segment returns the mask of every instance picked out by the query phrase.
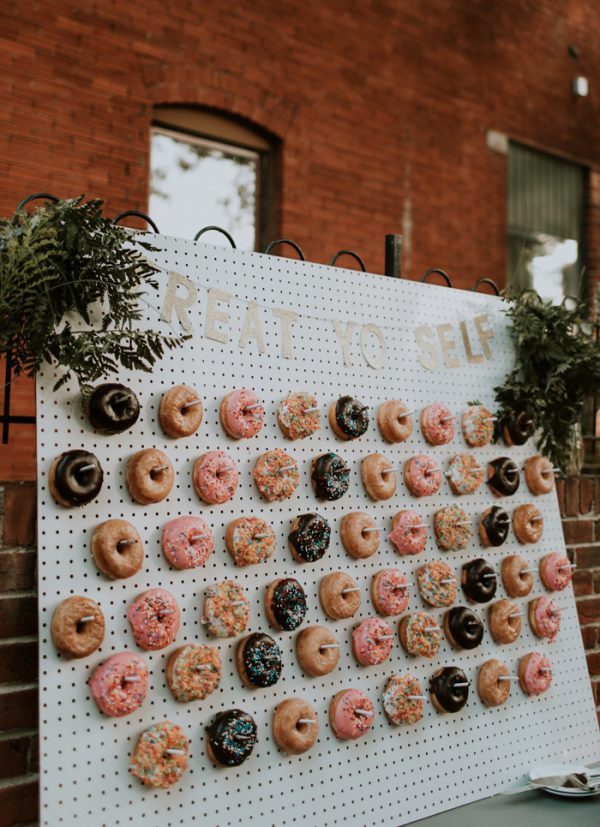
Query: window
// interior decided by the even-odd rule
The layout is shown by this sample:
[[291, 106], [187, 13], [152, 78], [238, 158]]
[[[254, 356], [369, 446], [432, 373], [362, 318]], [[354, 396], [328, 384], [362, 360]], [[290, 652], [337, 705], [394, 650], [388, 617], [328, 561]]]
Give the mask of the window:
[[[151, 135], [151, 169], [149, 213], [162, 233], [190, 239], [202, 228], [209, 225], [220, 226], [232, 235], [238, 248], [250, 250], [263, 249], [273, 237], [271, 224], [272, 204], [270, 180], [271, 165], [271, 145], [265, 138], [240, 124], [212, 113], [176, 107], [161, 107], [156, 110]], [[205, 240], [219, 244], [229, 244], [225, 238], [216, 234], [207, 235]]]
[[584, 296], [584, 270], [583, 228], [585, 187], [585, 170], [582, 166], [510, 142], [508, 157], [508, 281], [511, 286], [535, 289], [543, 298], [559, 303], [566, 295]]

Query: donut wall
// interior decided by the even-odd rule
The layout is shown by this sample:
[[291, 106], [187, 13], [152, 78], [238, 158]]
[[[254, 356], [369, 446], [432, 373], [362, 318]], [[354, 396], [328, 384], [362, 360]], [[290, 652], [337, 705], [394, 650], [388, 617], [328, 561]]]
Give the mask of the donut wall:
[[[48, 825], [195, 825], [400, 825], [505, 790], [533, 764], [559, 757], [579, 762], [597, 757], [597, 725], [571, 586], [552, 592], [540, 580], [539, 561], [553, 552], [565, 553], [555, 493], [532, 494], [520, 469], [536, 452], [533, 439], [508, 447], [503, 441], [470, 448], [461, 430], [463, 412], [478, 404], [494, 412], [494, 389], [514, 362], [501, 302], [493, 297], [151, 235], [161, 288], [144, 302], [144, 325], [167, 334], [190, 334], [182, 348], [167, 352], [152, 374], [122, 371], [114, 380], [133, 390], [142, 408], [137, 422], [119, 433], [103, 434], [91, 427], [74, 384], [52, 392], [58, 375], [47, 369], [37, 380], [38, 429], [42, 823]], [[126, 520], [144, 551], [132, 576], [111, 579], [99, 569], [91, 538], [103, 523]], [[468, 455], [475, 474], [500, 456], [515, 461], [520, 482], [514, 495], [497, 497], [486, 482], [464, 496], [454, 494], [445, 471], [455, 454]], [[210, 694], [200, 700], [177, 701], [166, 679], [172, 653], [189, 644], [215, 647], [198, 670], [216, 663]], [[216, 542], [207, 559], [204, 546], [194, 568], [178, 569], [163, 554], [161, 539], [165, 525], [183, 516], [200, 517]], [[104, 471], [100, 491], [87, 504], [71, 506], [54, 460], [73, 449], [92, 453]], [[249, 621], [234, 637], [211, 637], [205, 607], [206, 592], [225, 579], [237, 583], [238, 609], [249, 599]], [[169, 438], [158, 421], [162, 394], [185, 383], [203, 403], [202, 423], [191, 436]], [[197, 494], [199, 457], [224, 450], [238, 469], [239, 481], [231, 499], [210, 505]], [[274, 551], [259, 563], [237, 566], [225, 540], [232, 522], [249, 516], [265, 522], [260, 533], [275, 538]], [[120, 653], [129, 653], [134, 682], [122, 683], [122, 717], [105, 714], [92, 696], [99, 666]], [[306, 614], [296, 616], [293, 632], [272, 627], [265, 610], [266, 589], [278, 579], [295, 578], [306, 594]], [[132, 630], [133, 602], [150, 589], [164, 589], [175, 601], [154, 616], [167, 644], [158, 649], [144, 649]], [[304, 438], [286, 439], [275, 416], [282, 399], [300, 390], [314, 397], [319, 429]], [[267, 634], [276, 642], [265, 662], [271, 685], [250, 688], [241, 678], [235, 654], [240, 640], [253, 633]], [[235, 439], [226, 434], [218, 414], [224, 396], [245, 387], [258, 397], [249, 420], [265, 419], [255, 436]], [[173, 466], [173, 485], [165, 499], [143, 505], [131, 498], [132, 487], [171, 474], [155, 465], [129, 462], [142, 449], [159, 449]], [[483, 623], [482, 641], [472, 649], [454, 649], [441, 627], [450, 607], [474, 610]], [[408, 584], [408, 607], [385, 618], [372, 604], [372, 579], [384, 569], [395, 569], [395, 584]], [[287, 536], [306, 527], [297, 517], [318, 514], [317, 535], [329, 524], [329, 546], [304, 563], [292, 554]], [[375, 420], [381, 404], [401, 399], [414, 427], [404, 442], [385, 442]], [[419, 593], [417, 569], [441, 561], [451, 570], [434, 594], [456, 592], [452, 606], [428, 606]], [[333, 572], [345, 573], [343, 604], [361, 601], [353, 616], [334, 620], [323, 611], [321, 582]], [[384, 690], [393, 676], [411, 676], [408, 723], [392, 724], [383, 705]], [[233, 736], [238, 766], [219, 766], [223, 741], [207, 752], [207, 726], [216, 738], [220, 713], [240, 709]], [[412, 510], [425, 548], [417, 554], [400, 554], [389, 536], [397, 513]], [[518, 553], [525, 561], [534, 585], [525, 597], [509, 596], [501, 575], [502, 560]], [[432, 657], [407, 654], [398, 632], [403, 617], [424, 611], [420, 634], [438, 650]], [[422, 480], [439, 474], [437, 492], [419, 497], [411, 494], [402, 475], [407, 461], [422, 454], [432, 460]], [[273, 736], [274, 709], [291, 697], [307, 703], [279, 719], [284, 738], [300, 733], [313, 745], [301, 754], [284, 753]], [[62, 619], [58, 632], [86, 645], [98, 630], [98, 608], [104, 619], [104, 639], [91, 653], [72, 658], [59, 651], [51, 634], [52, 616]], [[491, 708], [481, 701], [478, 682], [482, 665], [494, 658], [506, 665], [504, 682], [489, 674], [504, 703]], [[464, 564], [480, 558], [479, 583], [498, 586], [486, 603], [470, 603], [461, 585]], [[508, 630], [521, 623], [521, 631], [511, 643], [497, 644], [490, 631], [490, 607], [510, 599]], [[528, 617], [530, 602], [551, 597], [554, 641], [534, 635]], [[330, 671], [311, 677], [298, 661], [298, 637], [313, 626], [324, 627], [304, 657], [330, 662]], [[533, 503], [533, 528], [544, 528], [538, 542], [519, 542], [513, 529], [516, 510]], [[451, 430], [449, 443], [430, 445], [423, 436], [418, 413], [438, 402], [434, 437]], [[340, 403], [341, 423], [365, 432], [353, 439], [340, 439], [327, 418], [330, 405], [346, 395], [358, 401]], [[372, 494], [397, 486], [389, 499], [371, 499], [361, 478], [362, 460], [373, 454], [384, 455], [367, 481]], [[516, 677], [526, 655], [536, 652], [538, 672], [527, 686], [541, 694], [527, 694]], [[508, 535], [502, 545], [485, 547], [479, 533], [480, 517], [496, 506], [507, 514], [484, 524], [484, 536]], [[342, 519], [358, 512], [368, 515], [367, 523], [343, 522], [364, 557], [350, 555], [341, 539]], [[252, 475], [258, 459], [280, 448], [288, 457], [265, 467], [262, 495]], [[353, 629], [370, 617], [389, 626], [354, 637], [358, 657], [382, 662], [361, 666], [353, 652]], [[351, 688], [353, 704], [328, 716], [335, 695]], [[208, 468], [206, 485], [222, 485], [223, 470]], [[141, 735], [154, 764], [141, 771]], [[133, 665], [141, 657], [148, 671], [148, 689]], [[89, 487], [89, 472], [75, 470], [76, 486]], [[92, 600], [74, 609], [63, 601], [76, 596]], [[252, 663], [242, 657], [242, 670], [252, 686]], [[252, 638], [250, 655], [260, 652], [260, 638]], [[268, 501], [274, 487], [289, 497]], [[442, 518], [434, 515], [449, 506], [461, 507]], [[164, 721], [177, 726], [164, 741]], [[164, 780], [166, 789], [142, 781]], [[317, 491], [310, 479], [317, 467]]]

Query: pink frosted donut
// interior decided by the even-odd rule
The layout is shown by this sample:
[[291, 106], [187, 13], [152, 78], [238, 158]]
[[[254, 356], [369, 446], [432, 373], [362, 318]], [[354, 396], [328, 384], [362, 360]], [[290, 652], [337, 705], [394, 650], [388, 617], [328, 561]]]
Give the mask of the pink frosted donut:
[[551, 669], [551, 664], [548, 658], [537, 652], [532, 652], [522, 657], [519, 662], [518, 675], [519, 673], [519, 683], [523, 691], [529, 695], [539, 695], [546, 691], [550, 686], [552, 679], [552, 671], [546, 671]]
[[416, 512], [407, 509], [399, 512], [395, 515], [392, 521], [392, 529], [389, 538], [400, 555], [414, 555], [423, 551], [425, 547], [427, 539], [427, 530], [423, 525], [423, 520]]
[[130, 714], [141, 706], [146, 696], [148, 687], [148, 668], [146, 663], [140, 655], [123, 651], [110, 657], [96, 668], [88, 682], [92, 696], [101, 712], [112, 717], [120, 717]]
[[407, 577], [397, 569], [389, 568], [378, 572], [373, 578], [371, 586], [371, 596], [373, 604], [377, 612], [385, 616], [392, 616], [399, 615], [407, 609], [409, 601], [409, 587]]
[[235, 439], [250, 438], [256, 435], [263, 427], [265, 415], [264, 407], [256, 394], [251, 390], [244, 388], [230, 392], [223, 400], [220, 407], [220, 417], [222, 425], [227, 434]]
[[561, 617], [558, 607], [555, 601], [546, 596], [542, 596], [531, 601], [529, 605], [528, 612], [529, 621], [533, 632], [537, 637], [546, 638], [551, 642], [555, 642], [554, 641], [560, 629]]
[[218, 504], [225, 503], [234, 497], [237, 488], [239, 476], [235, 462], [226, 452], [217, 450], [204, 454], [196, 461], [193, 472], [193, 484], [198, 496], [208, 504]]
[[148, 650], [160, 650], [174, 641], [178, 632], [180, 623], [180, 614], [176, 599], [164, 589], [156, 588], [148, 590], [137, 597], [128, 610], [128, 616], [136, 643], [142, 648]]
[[356, 689], [348, 689], [337, 693], [332, 700], [329, 710], [329, 717], [330, 725], [337, 738], [344, 739], [356, 739], [367, 733], [373, 724], [375, 711], [372, 703], [366, 694]]
[[352, 631], [353, 652], [358, 662], [365, 666], [381, 664], [390, 656], [393, 645], [394, 633], [388, 624], [378, 618], [366, 618]]
[[407, 487], [412, 494], [418, 497], [434, 495], [439, 489], [442, 481], [442, 473], [437, 460], [422, 454], [408, 460], [404, 466], [404, 481]]
[[552, 591], [560, 591], [566, 588], [571, 581], [572, 577], [572, 571], [569, 565], [569, 561], [567, 557], [559, 552], [552, 552], [542, 558], [539, 565], [539, 570], [541, 579], [545, 586]]
[[434, 402], [425, 408], [421, 413], [420, 421], [423, 435], [427, 442], [433, 445], [441, 445], [450, 443], [454, 439], [455, 431], [455, 418], [448, 407], [438, 402]]
[[184, 516], [171, 521], [164, 525], [161, 542], [163, 553], [169, 564], [178, 569], [188, 569], [204, 565], [215, 547], [214, 538], [210, 528], [200, 517]]

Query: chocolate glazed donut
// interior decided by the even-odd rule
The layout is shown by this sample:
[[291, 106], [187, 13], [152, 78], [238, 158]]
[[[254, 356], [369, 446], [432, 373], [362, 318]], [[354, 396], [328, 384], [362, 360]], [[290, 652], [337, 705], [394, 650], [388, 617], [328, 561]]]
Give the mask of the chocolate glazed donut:
[[367, 431], [369, 423], [368, 409], [359, 401], [349, 396], [341, 396], [335, 404], [335, 422], [339, 430], [346, 439], [354, 439], [360, 437]]
[[520, 475], [518, 467], [514, 461], [508, 457], [500, 457], [489, 462], [487, 468], [487, 483], [494, 494], [498, 496], [510, 496], [514, 494], [519, 487], [520, 481]]
[[97, 386], [93, 391], [86, 406], [89, 420], [93, 428], [101, 434], [113, 434], [120, 433], [132, 427], [138, 419], [140, 412], [140, 405], [137, 397], [132, 390], [118, 383], [107, 383]]
[[484, 545], [499, 546], [504, 543], [508, 535], [510, 523], [510, 518], [505, 510], [497, 506], [493, 506], [485, 511], [480, 520], [480, 537]]
[[483, 623], [476, 613], [466, 607], [454, 607], [444, 614], [444, 628], [450, 643], [456, 648], [464, 649], [468, 650], [473, 649], [480, 645], [483, 637]]
[[207, 729], [208, 742], [215, 760], [223, 766], [239, 766], [249, 757], [257, 741], [257, 729], [255, 721], [249, 714], [237, 709], [220, 712]]
[[520, 411], [512, 411], [505, 417], [502, 423], [502, 434], [507, 445], [523, 445], [533, 435], [535, 427], [533, 417], [528, 411], [522, 410]]
[[468, 599], [477, 603], [485, 603], [490, 601], [494, 597], [497, 587], [497, 575], [492, 565], [482, 558], [478, 558], [463, 564], [462, 570], [462, 577], [461, 581], [463, 590]]
[[298, 527], [289, 534], [288, 540], [297, 556], [307, 562], [314, 562], [322, 558], [329, 547], [331, 532], [330, 527], [326, 519], [315, 513], [300, 515], [296, 520]]
[[270, 603], [270, 608], [277, 623], [282, 630], [293, 631], [302, 623], [307, 611], [306, 595], [301, 585], [295, 579], [288, 578], [278, 581], [273, 590]]
[[430, 679], [429, 684], [432, 701], [438, 711], [455, 713], [461, 710], [467, 702], [468, 698], [469, 686], [456, 686], [457, 683], [467, 683], [467, 678], [464, 672], [457, 667], [442, 667], [436, 671]]
[[101, 489], [103, 480], [103, 471], [99, 461], [95, 455], [83, 450], [75, 449], [64, 453], [53, 461], [49, 474], [49, 490], [56, 501], [67, 507], [84, 505], [89, 503], [96, 498]]
[[268, 687], [273, 685], [278, 681], [282, 671], [282, 661], [281, 652], [275, 640], [267, 634], [261, 633], [252, 633], [240, 643], [241, 649], [241, 659], [248, 682], [254, 687]]
[[338, 499], [345, 494], [348, 488], [350, 471], [345, 462], [340, 456], [334, 453], [327, 453], [318, 457], [313, 463], [311, 478], [318, 498], [333, 501]]

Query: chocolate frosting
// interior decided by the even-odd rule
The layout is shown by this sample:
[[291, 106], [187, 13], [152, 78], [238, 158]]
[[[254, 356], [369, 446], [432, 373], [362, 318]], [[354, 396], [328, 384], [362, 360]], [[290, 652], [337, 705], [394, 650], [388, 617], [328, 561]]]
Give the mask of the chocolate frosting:
[[497, 506], [494, 506], [485, 512], [481, 519], [482, 524], [487, 534], [490, 543], [494, 546], [499, 546], [503, 544], [507, 538], [510, 524], [510, 520], [509, 516], [505, 510]]
[[337, 425], [346, 436], [352, 439], [360, 437], [367, 431], [369, 423], [368, 409], [359, 401], [349, 396], [342, 396], [337, 400], [335, 411]]
[[314, 562], [322, 558], [328, 549], [330, 541], [331, 529], [326, 519], [315, 513], [298, 516], [298, 527], [289, 534], [288, 539], [298, 557], [307, 562]]
[[483, 623], [476, 613], [466, 607], [453, 607], [446, 613], [445, 618], [452, 638], [456, 645], [463, 649], [474, 649], [481, 643], [483, 636]]
[[302, 623], [307, 611], [306, 595], [300, 583], [294, 579], [290, 578], [280, 581], [276, 586], [273, 593], [271, 608], [279, 626], [285, 631], [293, 631]]
[[520, 481], [520, 476], [518, 466], [513, 460], [508, 457], [499, 457], [489, 462], [487, 470], [487, 481], [490, 488], [499, 494], [506, 496], [513, 495], [519, 487]]
[[457, 667], [449, 667], [439, 668], [430, 679], [429, 683], [431, 695], [435, 694], [437, 702], [447, 712], [457, 712], [461, 710], [467, 702], [468, 698], [469, 686], [455, 687], [456, 683], [466, 682], [467, 680], [465, 673]]
[[267, 634], [261, 633], [253, 633], [245, 640], [243, 647], [242, 658], [246, 675], [251, 684], [257, 687], [266, 687], [274, 685], [279, 680], [282, 670], [282, 661], [281, 652], [275, 640]]
[[[478, 558], [466, 563], [462, 565], [462, 587], [465, 594], [472, 602], [483, 603], [489, 602], [495, 595], [497, 588], [497, 576], [492, 565], [482, 558]], [[493, 574], [495, 577], [483, 577], [488, 574]]]
[[219, 713], [207, 730], [210, 746], [217, 760], [225, 766], [239, 766], [249, 757], [257, 741], [257, 727], [253, 718], [248, 714], [238, 709], [234, 709]]
[[535, 427], [533, 417], [528, 411], [523, 410], [519, 411], [513, 411], [508, 414], [502, 423], [508, 432], [514, 445], [522, 445], [533, 435]]
[[89, 420], [93, 428], [102, 434], [113, 434], [122, 432], [132, 427], [138, 419], [140, 412], [140, 405], [136, 395], [132, 390], [118, 383], [106, 383], [95, 388], [90, 396], [87, 407]]
[[350, 471], [345, 462], [340, 456], [334, 453], [327, 453], [318, 457], [314, 464], [311, 477], [315, 485], [316, 497], [331, 501], [338, 499], [345, 494], [349, 486], [349, 479]]
[[[62, 454], [55, 468], [54, 479], [55, 487], [62, 499], [74, 506], [84, 505], [95, 499], [101, 489], [103, 480], [103, 471], [99, 461], [95, 455], [87, 451], [75, 449]], [[79, 469], [91, 464], [95, 468], [83, 471]]]

